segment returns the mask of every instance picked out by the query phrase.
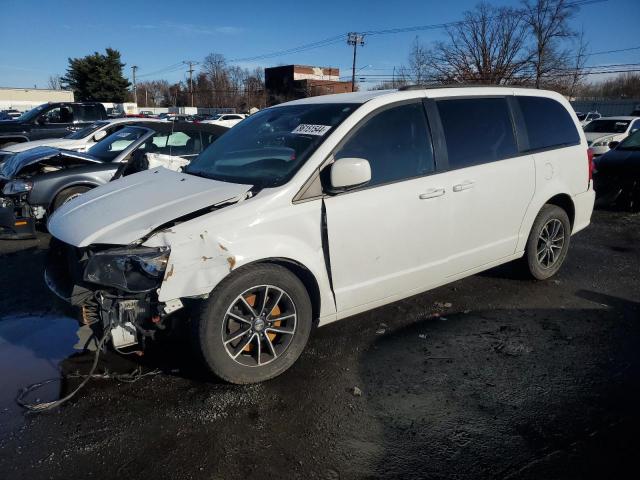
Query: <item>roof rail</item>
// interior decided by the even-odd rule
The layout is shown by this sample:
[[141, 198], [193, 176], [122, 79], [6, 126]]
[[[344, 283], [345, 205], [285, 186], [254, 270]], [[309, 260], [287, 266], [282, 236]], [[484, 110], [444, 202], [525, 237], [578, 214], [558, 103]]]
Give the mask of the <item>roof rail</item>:
[[495, 88], [499, 87], [508, 88], [528, 88], [524, 86], [514, 85], [479, 84], [475, 83], [473, 84], [455, 83], [450, 84], [419, 84], [407, 85], [399, 87], [397, 91], [406, 91], [428, 89], [455, 88], [474, 88], [491, 87]]

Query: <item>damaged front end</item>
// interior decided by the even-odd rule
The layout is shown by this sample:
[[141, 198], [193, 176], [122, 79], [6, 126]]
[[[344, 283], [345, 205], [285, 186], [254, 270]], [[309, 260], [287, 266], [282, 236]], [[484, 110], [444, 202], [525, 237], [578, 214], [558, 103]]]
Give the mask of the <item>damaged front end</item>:
[[7, 181], [1, 178], [0, 180], [2, 195], [0, 198], [0, 239], [26, 239], [35, 237], [35, 226], [40, 209], [35, 209], [27, 202], [27, 197], [33, 186], [32, 182], [20, 179]]
[[45, 280], [50, 289], [64, 300], [81, 309], [81, 322], [106, 333], [110, 332], [114, 347], [121, 348], [144, 342], [148, 338], [153, 338], [156, 332], [166, 327], [166, 320], [169, 315], [182, 307], [181, 301], [162, 302], [158, 300], [157, 290], [163, 281], [170, 252], [168, 247], [155, 248], [139, 246], [95, 246], [79, 249], [53, 238], [45, 273]]

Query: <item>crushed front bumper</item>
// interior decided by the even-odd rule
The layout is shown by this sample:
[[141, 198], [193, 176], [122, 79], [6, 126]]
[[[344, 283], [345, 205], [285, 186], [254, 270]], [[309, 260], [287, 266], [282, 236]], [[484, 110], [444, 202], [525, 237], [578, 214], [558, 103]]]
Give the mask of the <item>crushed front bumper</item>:
[[52, 292], [65, 301], [81, 310], [81, 323], [100, 327], [104, 331], [111, 330], [113, 343], [118, 348], [142, 341], [146, 338], [153, 338], [156, 331], [165, 328], [164, 322], [167, 316], [179, 308], [170, 309], [168, 304], [159, 302], [155, 290], [142, 293], [129, 293], [87, 282], [83, 278], [89, 255], [87, 249], [77, 248], [53, 238], [50, 247], [44, 275], [46, 284]]
[[4, 197], [0, 197], [0, 239], [24, 239], [35, 238], [35, 230], [36, 220], [32, 215], [30, 207], [26, 204], [20, 202], [16, 203], [12, 198]]

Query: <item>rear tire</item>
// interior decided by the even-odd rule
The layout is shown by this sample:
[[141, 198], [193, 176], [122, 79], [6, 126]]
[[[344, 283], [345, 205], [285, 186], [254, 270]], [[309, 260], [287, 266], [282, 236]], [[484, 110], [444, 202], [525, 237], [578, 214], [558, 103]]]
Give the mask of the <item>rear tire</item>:
[[53, 203], [52, 212], [56, 210], [61, 206], [71, 200], [85, 193], [91, 189], [90, 187], [80, 186], [65, 189], [57, 195]]
[[196, 313], [193, 324], [194, 343], [208, 369], [221, 379], [234, 384], [245, 384], [261, 382], [276, 377], [291, 367], [301, 354], [308, 340], [312, 326], [312, 309], [308, 293], [301, 281], [290, 271], [280, 266], [271, 264], [261, 264], [236, 271], [220, 283]]
[[571, 227], [569, 218], [565, 210], [555, 205], [546, 204], [541, 209], [533, 224], [526, 246], [524, 260], [530, 275], [539, 280], [545, 280], [556, 274], [562, 265], [567, 255], [570, 243]]

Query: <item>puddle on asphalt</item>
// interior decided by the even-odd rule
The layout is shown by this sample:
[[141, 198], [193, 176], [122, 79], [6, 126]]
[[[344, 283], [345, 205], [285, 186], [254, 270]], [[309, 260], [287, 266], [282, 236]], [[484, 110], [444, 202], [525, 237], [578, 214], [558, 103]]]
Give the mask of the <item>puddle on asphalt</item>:
[[29, 385], [49, 379], [59, 379], [44, 386], [29, 397], [29, 401], [49, 401], [59, 398], [60, 390], [60, 361], [78, 351], [73, 348], [78, 342], [78, 322], [72, 318], [49, 313], [40, 314], [19, 314], [0, 317], [0, 432], [11, 430], [22, 423], [24, 410], [16, 404], [15, 399], [20, 389]]

